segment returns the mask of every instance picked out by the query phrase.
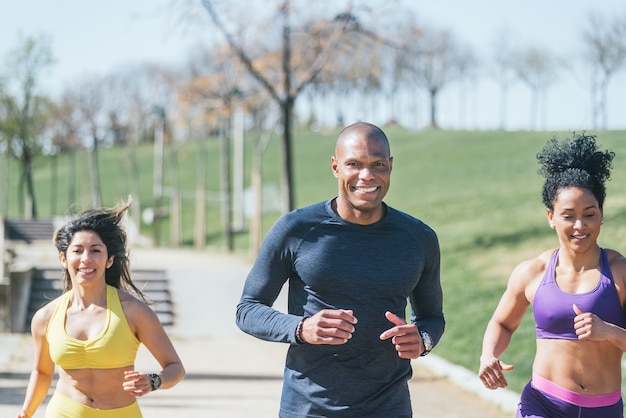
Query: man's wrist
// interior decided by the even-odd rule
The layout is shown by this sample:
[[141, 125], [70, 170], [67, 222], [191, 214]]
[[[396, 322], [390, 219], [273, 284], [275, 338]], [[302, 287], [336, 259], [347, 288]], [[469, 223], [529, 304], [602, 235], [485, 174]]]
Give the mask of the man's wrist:
[[296, 328], [295, 335], [295, 340], [298, 345], [306, 344], [306, 341], [304, 340], [302, 335], [303, 331], [303, 327], [304, 321], [309, 318], [306, 316], [301, 319]]
[[421, 356], [425, 356], [431, 352], [433, 348], [433, 342], [432, 338], [429, 333], [428, 333], [424, 331], [420, 331], [420, 333], [422, 340], [424, 348], [424, 351], [419, 355]]

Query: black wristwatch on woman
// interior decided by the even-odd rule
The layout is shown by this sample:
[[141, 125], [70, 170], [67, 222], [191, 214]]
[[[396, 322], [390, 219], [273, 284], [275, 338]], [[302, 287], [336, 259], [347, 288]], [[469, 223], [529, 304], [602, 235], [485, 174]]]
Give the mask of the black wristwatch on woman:
[[162, 383], [161, 377], [158, 374], [154, 373], [149, 374], [149, 375], [151, 379], [151, 387], [152, 391], [158, 390]]

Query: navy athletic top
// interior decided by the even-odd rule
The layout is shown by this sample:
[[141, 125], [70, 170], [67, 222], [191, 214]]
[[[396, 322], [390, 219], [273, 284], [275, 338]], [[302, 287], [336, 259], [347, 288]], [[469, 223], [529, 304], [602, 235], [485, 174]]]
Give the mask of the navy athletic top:
[[626, 317], [615, 287], [606, 251], [601, 248], [600, 275], [598, 283], [594, 289], [588, 292], [577, 294], [568, 293], [561, 290], [556, 282], [555, 270], [559, 251], [555, 251], [551, 258], [550, 262], [534, 298], [533, 307], [536, 326], [536, 338], [541, 339], [578, 339], [574, 327], [574, 319], [576, 315], [571, 305], [575, 304], [584, 312], [590, 312], [595, 314], [602, 320], [624, 328], [626, 324]]
[[[287, 213], [271, 229], [247, 278], [237, 310], [237, 325], [245, 332], [264, 340], [290, 343], [285, 366], [279, 417], [410, 417], [412, 413], [408, 383], [412, 373], [410, 360], [399, 358], [391, 340], [380, 341], [379, 334], [395, 326], [384, 317], [386, 310], [404, 318], [408, 299], [412, 307], [411, 321], [421, 330], [428, 332], [436, 345], [444, 331], [440, 277], [440, 256], [437, 236], [431, 228], [419, 220], [385, 205], [386, 214], [380, 221], [370, 225], [353, 224], [344, 220], [333, 211], [329, 200]], [[297, 344], [294, 335], [297, 324], [303, 316], [312, 316], [323, 309], [352, 309], [358, 321], [352, 338], [344, 345], [327, 345]], [[288, 314], [271, 308], [285, 282], [288, 282]]]

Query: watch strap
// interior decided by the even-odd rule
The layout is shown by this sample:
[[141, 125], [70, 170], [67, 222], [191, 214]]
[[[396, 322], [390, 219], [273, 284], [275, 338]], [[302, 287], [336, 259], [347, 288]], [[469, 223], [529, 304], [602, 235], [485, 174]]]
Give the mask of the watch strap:
[[433, 344], [432, 337], [428, 333], [424, 331], [420, 331], [420, 335], [421, 335], [425, 350], [420, 354], [421, 357], [425, 356], [431, 352], [433, 348]]
[[162, 382], [160, 377], [158, 374], [154, 373], [150, 373], [149, 375], [151, 380], [151, 390], [154, 391], [160, 388]]

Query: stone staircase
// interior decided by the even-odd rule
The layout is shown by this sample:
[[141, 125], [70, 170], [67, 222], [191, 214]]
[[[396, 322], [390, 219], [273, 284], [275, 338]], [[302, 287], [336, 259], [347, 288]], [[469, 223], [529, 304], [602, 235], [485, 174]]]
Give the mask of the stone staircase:
[[5, 229], [6, 239], [10, 241], [21, 241], [30, 244], [36, 241], [43, 241], [52, 242], [53, 236], [55, 229], [54, 222], [50, 220], [35, 220], [13, 219], [5, 219]]
[[[168, 281], [166, 270], [150, 269], [134, 269], [131, 273], [135, 284], [144, 294], [148, 300], [152, 302], [151, 307], [155, 312], [164, 326], [170, 326], [174, 325], [175, 317], [175, 312]], [[26, 329], [30, 331], [30, 323], [35, 312], [41, 307], [56, 297], [60, 295], [63, 289], [63, 283], [61, 279], [62, 272], [60, 267], [35, 268], [31, 286], [31, 290], [27, 318]]]

